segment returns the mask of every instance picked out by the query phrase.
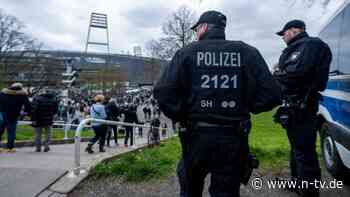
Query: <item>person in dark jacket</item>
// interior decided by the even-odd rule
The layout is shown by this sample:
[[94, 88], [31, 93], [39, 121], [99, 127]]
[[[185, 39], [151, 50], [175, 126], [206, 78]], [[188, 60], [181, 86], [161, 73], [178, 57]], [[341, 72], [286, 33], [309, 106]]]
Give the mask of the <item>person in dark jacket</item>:
[[160, 131], [159, 127], [160, 129], [160, 124], [161, 124], [160, 120], [158, 116], [154, 116], [154, 117], [151, 121], [150, 123], [151, 127], [151, 137], [154, 144], [155, 145], [159, 145], [160, 143], [160, 132], [158, 131]]
[[184, 162], [183, 169], [185, 173], [181, 173], [180, 181], [185, 180], [185, 184], [180, 182], [180, 185], [186, 185], [185, 191], [180, 193], [189, 196], [202, 196], [203, 185], [206, 174], [211, 173], [210, 195], [214, 197], [219, 196], [227, 196], [236, 197], [240, 195], [239, 190], [243, 171], [250, 160], [249, 154], [248, 137], [250, 129], [250, 113], [258, 113], [270, 110], [280, 103], [280, 93], [278, 85], [272, 76], [263, 58], [257, 49], [241, 41], [229, 41], [225, 39], [226, 15], [216, 11], [207, 11], [200, 16], [199, 20], [192, 28], [196, 33], [198, 40], [177, 51], [154, 88], [154, 96], [157, 100], [161, 111], [173, 121], [178, 122], [187, 130], [181, 134], [182, 155]]
[[149, 119], [148, 114], [147, 106], [145, 106], [142, 108], [143, 114], [144, 112], [144, 117], [146, 121]]
[[[166, 123], [167, 122], [163, 122], [161, 130], [162, 136], [164, 139], [166, 136], [168, 131], [167, 130], [168, 128], [166, 127], [168, 127]], [[160, 115], [159, 116], [160, 118]]]
[[[137, 116], [137, 112], [136, 114], [137, 109], [136, 105], [130, 104], [127, 109], [123, 112], [125, 116], [124, 122], [129, 123], [139, 123]], [[131, 126], [126, 126], [126, 133], [124, 141], [124, 146], [127, 147], [128, 145], [128, 141], [130, 137], [130, 146], [133, 146], [134, 144], [134, 140], [133, 127]]]
[[2, 125], [0, 125], [0, 142], [6, 127], [8, 132], [7, 149], [8, 152], [15, 152], [14, 146], [14, 142], [16, 137], [16, 131], [17, 121], [20, 115], [21, 110], [24, 105], [24, 112], [30, 112], [30, 104], [27, 92], [23, 90], [23, 85], [20, 83], [14, 83], [8, 88], [3, 89], [0, 94], [0, 111], [2, 114], [4, 121]]
[[[328, 45], [317, 37], [310, 37], [306, 31], [306, 26], [304, 22], [300, 20], [292, 20], [287, 23], [281, 31], [276, 33], [283, 39], [287, 46], [283, 51], [280, 57], [278, 66], [274, 74], [281, 87], [283, 104], [277, 111], [275, 117], [277, 122], [281, 123], [286, 130], [291, 147], [290, 159], [291, 179], [298, 181], [298, 182], [305, 181], [313, 182], [321, 179], [321, 172], [317, 156], [316, 148], [317, 128], [317, 119], [318, 103], [320, 97], [319, 91], [325, 90], [328, 79], [330, 64], [332, 60], [332, 54]], [[302, 196], [319, 197], [319, 190], [315, 185], [309, 184], [310, 187], [306, 188], [293, 190]]]
[[[107, 115], [107, 120], [118, 121], [119, 121], [120, 111], [118, 107], [117, 106], [115, 99], [109, 99], [108, 104], [107, 102], [105, 106]], [[109, 129], [107, 133], [107, 144], [108, 148], [110, 145], [110, 141], [112, 132], [113, 130], [114, 137], [114, 141], [116, 146], [118, 146], [118, 132], [117, 127], [116, 125], [112, 125], [108, 127], [110, 128]]]
[[41, 138], [43, 130], [45, 130], [44, 152], [48, 152], [50, 150], [51, 130], [53, 122], [54, 115], [57, 114], [58, 110], [58, 102], [55, 95], [47, 90], [43, 90], [38, 96], [34, 97], [33, 101], [32, 102], [32, 111], [31, 115], [32, 125], [35, 129], [35, 140], [36, 152], [41, 152], [42, 141]]

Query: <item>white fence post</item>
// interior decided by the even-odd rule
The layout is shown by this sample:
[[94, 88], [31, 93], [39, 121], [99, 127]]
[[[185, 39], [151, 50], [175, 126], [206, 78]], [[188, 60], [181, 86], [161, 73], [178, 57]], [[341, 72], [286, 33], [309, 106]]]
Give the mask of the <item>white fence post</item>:
[[[136, 145], [135, 130], [134, 128], [137, 126], [145, 128], [157, 128], [155, 127], [143, 125], [120, 122], [106, 120], [102, 120], [98, 119], [89, 118], [81, 121], [76, 130], [74, 140], [75, 147], [74, 156], [74, 167], [72, 171], [68, 174], [68, 177], [73, 178], [77, 177], [78, 176], [87, 172], [86, 170], [81, 167], [81, 157], [80, 153], [81, 137], [81, 132], [85, 125], [89, 123], [96, 122], [108, 125], [115, 125], [132, 126], [133, 128], [132, 133], [133, 131], [134, 145]], [[149, 129], [146, 136], [148, 137], [149, 135], [150, 129]]]

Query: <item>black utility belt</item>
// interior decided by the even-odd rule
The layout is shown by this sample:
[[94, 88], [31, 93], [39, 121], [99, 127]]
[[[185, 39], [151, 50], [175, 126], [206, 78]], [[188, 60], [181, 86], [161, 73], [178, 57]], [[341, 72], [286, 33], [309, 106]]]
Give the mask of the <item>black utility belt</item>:
[[193, 126], [198, 127], [213, 127], [218, 128], [216, 127], [232, 128], [236, 128], [240, 127], [241, 123], [241, 121], [237, 121], [237, 123], [233, 124], [215, 124], [202, 121], [197, 121], [199, 122], [193, 122]]
[[199, 122], [194, 122], [192, 123], [192, 127], [190, 130], [191, 132], [201, 134], [221, 135], [229, 135], [227, 136], [233, 135], [235, 136], [242, 130], [241, 121], [237, 121], [237, 123], [233, 124], [215, 124], [206, 122], [198, 121]]

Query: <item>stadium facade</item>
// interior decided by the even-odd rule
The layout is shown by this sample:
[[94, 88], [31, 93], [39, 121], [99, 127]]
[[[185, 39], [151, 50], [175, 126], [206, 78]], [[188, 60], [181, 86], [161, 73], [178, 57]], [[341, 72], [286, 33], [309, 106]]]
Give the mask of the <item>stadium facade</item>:
[[[77, 51], [42, 50], [38, 52], [30, 51], [19, 51], [7, 53], [7, 58], [3, 58], [2, 63], [6, 65], [8, 71], [12, 69], [11, 75], [2, 78], [6, 79], [7, 84], [15, 81], [24, 82], [28, 81], [28, 77], [33, 77], [33, 75], [27, 76], [25, 74], [26, 68], [29, 64], [34, 65], [38, 62], [46, 62], [46, 67], [52, 66], [50, 62], [55, 62], [56, 78], [50, 78], [55, 81], [62, 80], [60, 77], [66, 68], [67, 64], [71, 65], [74, 69], [78, 70], [80, 74], [98, 72], [98, 71], [107, 67], [110, 68], [117, 69], [123, 77], [121, 78], [123, 82], [138, 83], [151, 83], [156, 81], [162, 69], [168, 62], [153, 58], [128, 55], [118, 54], [94, 53], [90, 52], [86, 53]], [[44, 60], [53, 60], [51, 61], [42, 61]]]

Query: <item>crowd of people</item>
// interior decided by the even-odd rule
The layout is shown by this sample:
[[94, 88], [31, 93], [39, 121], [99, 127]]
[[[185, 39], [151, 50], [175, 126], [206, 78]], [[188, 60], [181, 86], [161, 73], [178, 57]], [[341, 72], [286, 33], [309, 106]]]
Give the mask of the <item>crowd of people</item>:
[[[162, 136], [166, 136], [166, 130], [167, 126], [164, 121], [161, 126], [160, 117], [161, 113], [157, 103], [150, 90], [144, 90], [137, 93], [123, 95], [118, 97], [106, 97], [101, 94], [97, 95], [92, 98], [85, 98], [78, 101], [66, 98], [59, 98], [54, 91], [47, 89], [43, 89], [31, 98], [20, 83], [15, 83], [4, 89], [0, 92], [0, 152], [15, 152], [16, 129], [18, 122], [26, 117], [34, 128], [35, 144], [35, 151], [39, 152], [43, 151], [46, 152], [50, 151], [50, 143], [54, 122], [60, 122], [75, 127], [84, 119], [89, 117], [97, 119], [116, 121], [128, 123], [147, 124], [154, 127], [164, 127], [161, 130], [155, 129], [153, 133], [155, 140], [159, 143], [160, 136], [159, 132], [162, 132]], [[99, 152], [105, 152], [105, 143], [109, 148], [112, 136], [116, 147], [118, 147], [118, 132], [122, 132], [125, 134], [124, 139], [124, 147], [134, 146], [134, 128], [137, 132], [138, 136], [143, 137], [144, 128], [140, 127], [135, 128], [131, 126], [111, 126], [101, 123], [93, 122], [91, 125], [95, 135], [89, 142], [85, 150], [89, 153], [94, 153], [93, 146], [98, 141], [99, 148]], [[2, 136], [7, 129], [7, 144], [1, 144]], [[42, 142], [42, 133], [45, 133], [45, 138]]]

